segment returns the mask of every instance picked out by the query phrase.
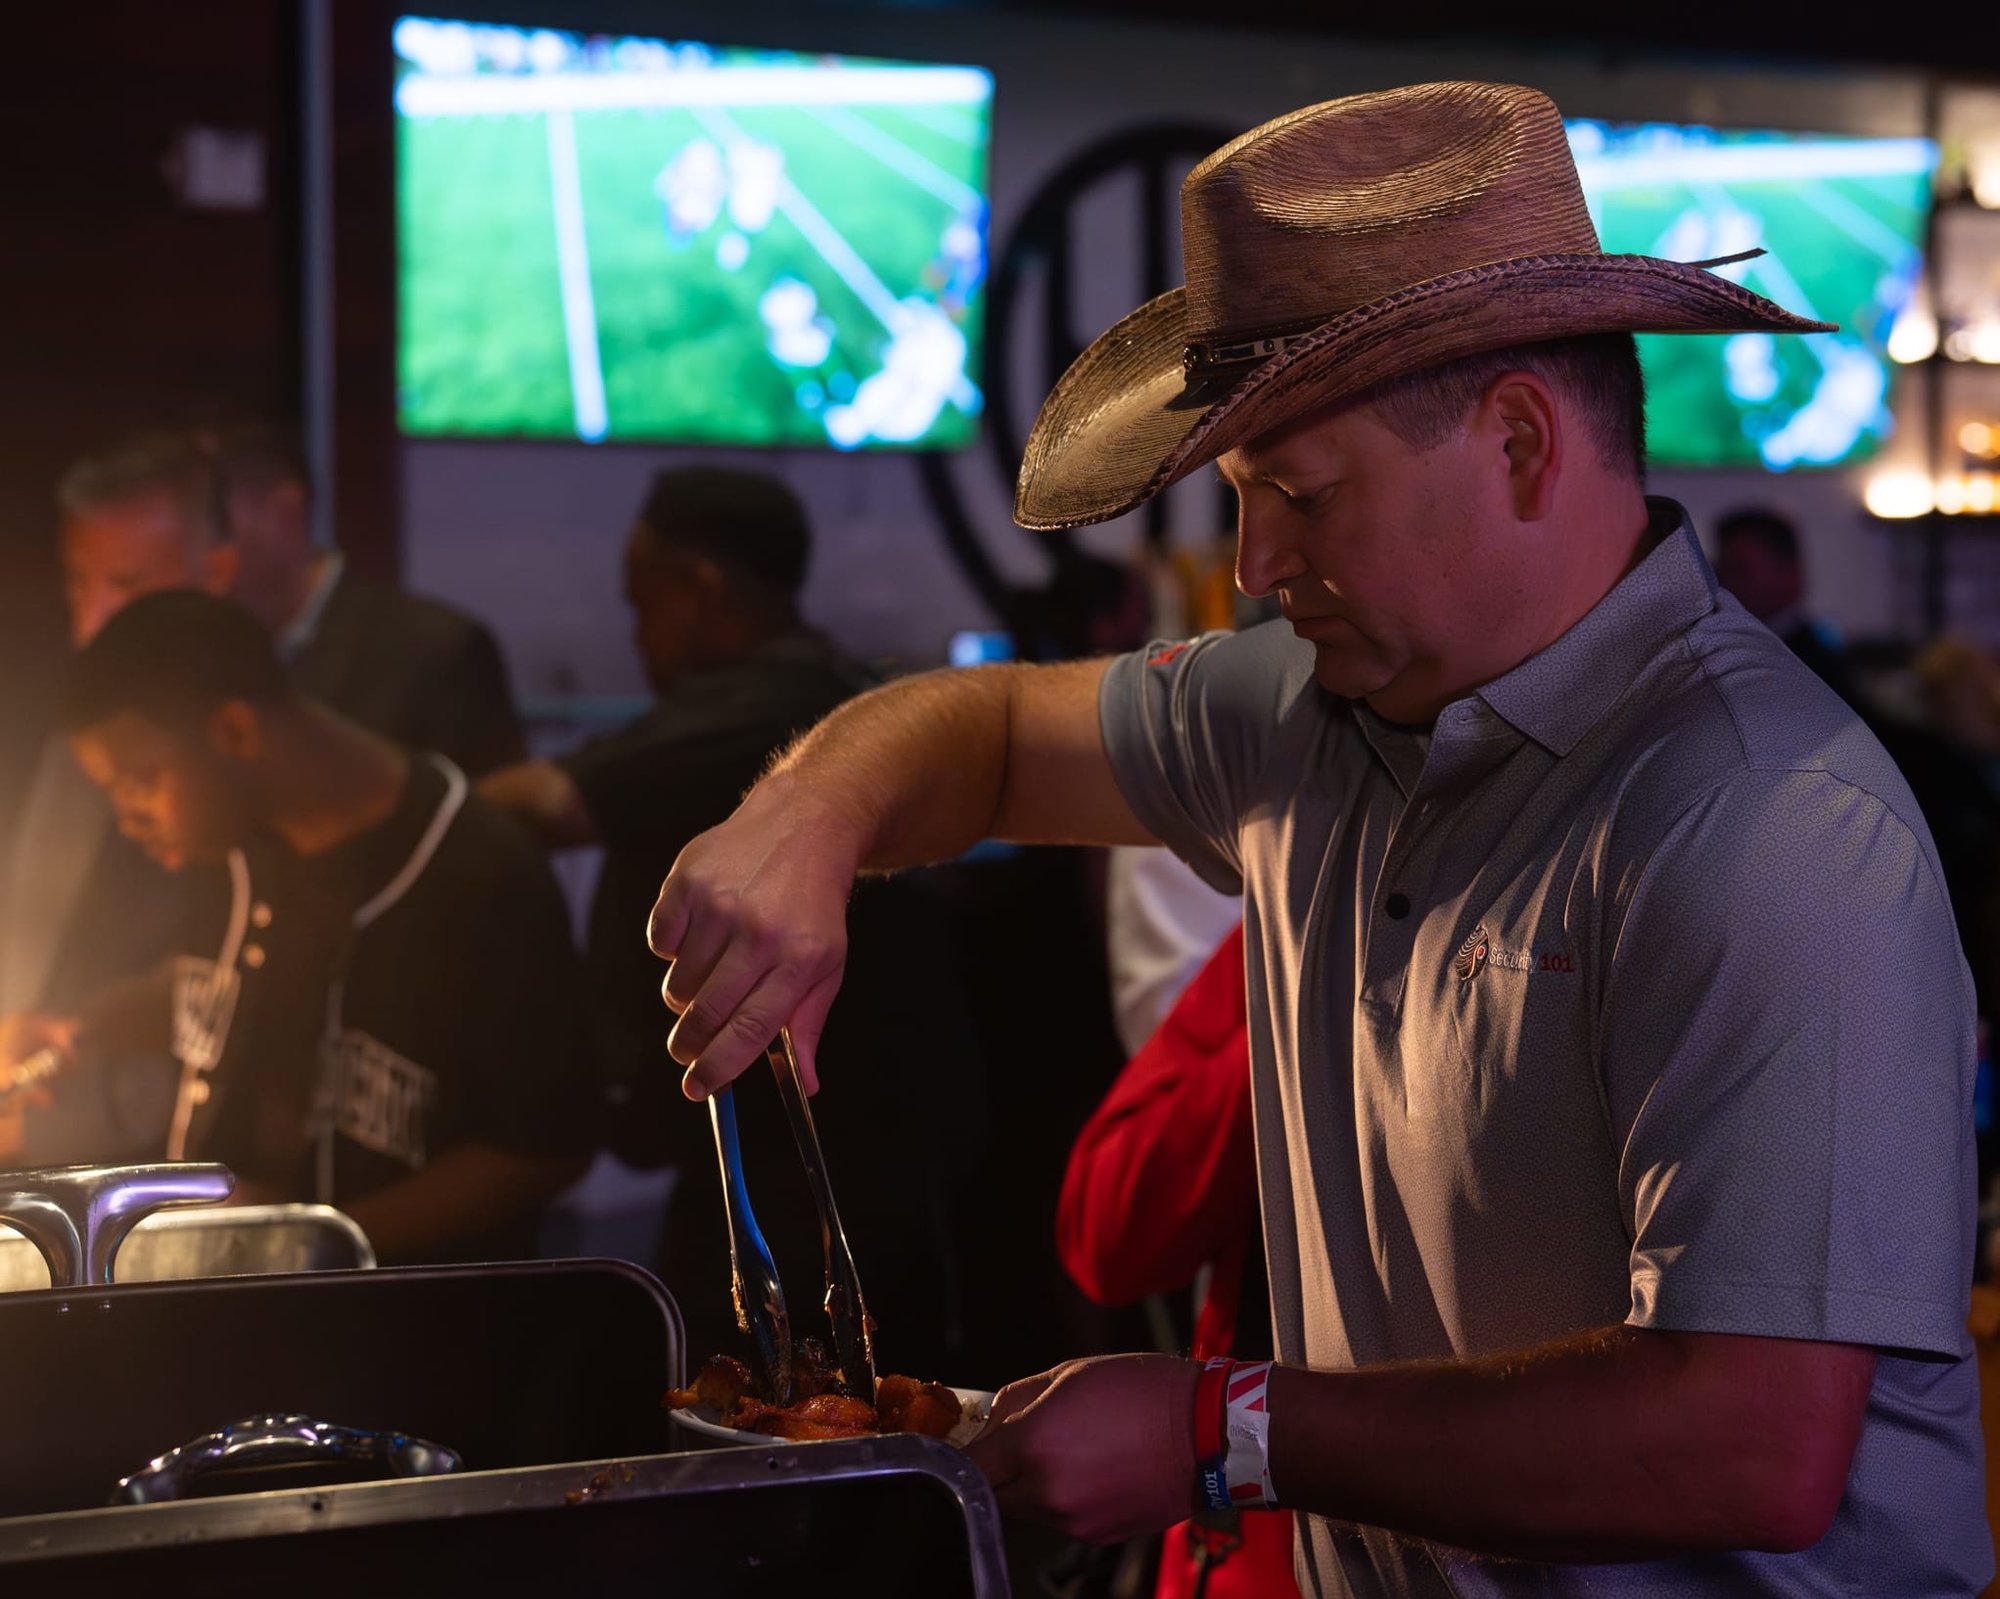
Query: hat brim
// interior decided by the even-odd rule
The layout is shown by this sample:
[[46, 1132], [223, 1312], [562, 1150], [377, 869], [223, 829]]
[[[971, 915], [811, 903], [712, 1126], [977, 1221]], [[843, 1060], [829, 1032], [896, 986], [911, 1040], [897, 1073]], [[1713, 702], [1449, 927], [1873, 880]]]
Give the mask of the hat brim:
[[1385, 380], [1471, 355], [1518, 344], [1605, 332], [1701, 333], [1834, 331], [1836, 325], [1805, 319], [1703, 268], [1644, 256], [1589, 254], [1526, 257], [1449, 274], [1341, 314], [1261, 364], [1205, 405], [1189, 395], [1182, 359], [1189, 334], [1182, 289], [1157, 297], [1109, 329], [1076, 359], [1044, 404], [1028, 440], [1017, 486], [1015, 517], [1026, 529], [1061, 530], [1108, 520], [1139, 506], [1188, 473], [1272, 429]]

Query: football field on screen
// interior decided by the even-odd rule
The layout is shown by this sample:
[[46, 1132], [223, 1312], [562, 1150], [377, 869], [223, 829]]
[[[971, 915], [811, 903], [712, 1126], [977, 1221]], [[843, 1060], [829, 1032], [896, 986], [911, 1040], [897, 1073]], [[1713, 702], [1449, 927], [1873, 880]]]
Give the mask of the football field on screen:
[[[1769, 255], [1724, 269], [1728, 276], [1796, 313], [1839, 324], [1839, 334], [1754, 336], [1744, 345], [1725, 335], [1640, 335], [1639, 343], [1647, 381], [1650, 448], [1660, 464], [1745, 465], [1810, 464], [1810, 452], [1783, 462], [1768, 460], [1761, 446], [1810, 404], [1854, 414], [1882, 379], [1890, 320], [1907, 296], [1929, 195], [1927, 173], [1618, 188], [1592, 198], [1604, 249], [1693, 260], [1760, 245]], [[1840, 456], [1863, 459], [1878, 447], [1889, 422], [1886, 406]], [[1734, 224], [1675, 237], [1675, 222], [1695, 214]], [[1828, 449], [1855, 425], [1829, 422], [1821, 437]]]
[[[606, 438], [826, 445], [825, 413], [883, 367], [900, 301], [938, 302], [951, 274], [940, 240], [983, 192], [984, 108], [964, 106], [674, 106], [573, 112], [574, 173], [596, 366], [601, 373]], [[565, 313], [548, 112], [409, 118], [401, 123], [403, 288], [399, 359], [404, 429], [413, 433], [576, 438], [579, 417]], [[670, 173], [746, 143], [781, 157], [763, 198], [673, 209]], [[917, 443], [951, 445], [970, 438], [976, 418], [949, 402]], [[949, 311], [968, 343], [965, 371], [978, 372], [979, 289]], [[792, 329], [789, 343], [774, 336], [775, 317]]]

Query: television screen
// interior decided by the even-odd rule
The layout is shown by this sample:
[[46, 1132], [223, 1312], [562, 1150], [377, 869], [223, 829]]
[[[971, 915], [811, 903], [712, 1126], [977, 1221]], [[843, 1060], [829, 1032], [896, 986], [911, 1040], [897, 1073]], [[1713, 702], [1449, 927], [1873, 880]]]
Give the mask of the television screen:
[[977, 428], [987, 236], [987, 157], [992, 78], [983, 69], [576, 34], [407, 17], [396, 22], [399, 420], [406, 434], [788, 446], [951, 448], [971, 442]]
[[1937, 150], [1921, 138], [1858, 138], [1571, 121], [1568, 132], [1587, 200], [1605, 250], [1694, 262], [1762, 247], [1767, 255], [1714, 270], [1802, 315], [1840, 324], [1840, 333], [1805, 336], [1746, 333], [1729, 336], [1640, 335], [1638, 342], [1649, 385], [1648, 420], [1651, 457], [1662, 466], [1760, 466], [1775, 470], [1858, 461], [1874, 451], [1890, 431], [1888, 335], [1917, 284]]

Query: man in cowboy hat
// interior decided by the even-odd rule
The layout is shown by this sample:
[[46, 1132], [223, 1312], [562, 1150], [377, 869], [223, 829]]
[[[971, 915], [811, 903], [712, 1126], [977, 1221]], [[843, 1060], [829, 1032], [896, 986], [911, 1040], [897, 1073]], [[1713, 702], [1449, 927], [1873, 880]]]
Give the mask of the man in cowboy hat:
[[1192, 1501], [1293, 1506], [1306, 1591], [1358, 1595], [1972, 1594], [1993, 1569], [1981, 1509], [1975, 1378], [1963, 1324], [1972, 1235], [1972, 998], [1929, 836], [1900, 776], [1847, 708], [1717, 587], [1681, 508], [1643, 495], [1641, 386], [1630, 333], [1820, 329], [1697, 265], [1600, 254], [1555, 107], [1525, 88], [1448, 83], [1349, 98], [1280, 117], [1205, 160], [1183, 189], [1188, 286], [1138, 310], [1083, 353], [1046, 403], [1025, 455], [1016, 515], [1045, 529], [1110, 518], [1211, 461], [1240, 494], [1238, 581], [1280, 599], [1287, 622], [1104, 661], [915, 678], [837, 711], [675, 864], [651, 920], [692, 1096], [729, 1081], [787, 1021], [805, 1063], [841, 973], [842, 907], [854, 873], [947, 855], [980, 837], [1165, 843], [1245, 902], [1254, 1107], [1279, 1365], [1208, 1369], [1158, 1355], [1082, 1361], [1004, 1390], [975, 1453], [1006, 1507], [1103, 1539], [1178, 1520]]

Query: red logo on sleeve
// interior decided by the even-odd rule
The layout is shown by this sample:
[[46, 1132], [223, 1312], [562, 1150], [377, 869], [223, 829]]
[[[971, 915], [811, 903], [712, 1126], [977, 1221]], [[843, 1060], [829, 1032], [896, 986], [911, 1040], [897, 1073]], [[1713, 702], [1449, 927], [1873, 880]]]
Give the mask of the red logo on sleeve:
[[1182, 654], [1192, 647], [1193, 641], [1184, 641], [1163, 647], [1148, 657], [1147, 665], [1157, 667], [1163, 667], [1169, 665]]

